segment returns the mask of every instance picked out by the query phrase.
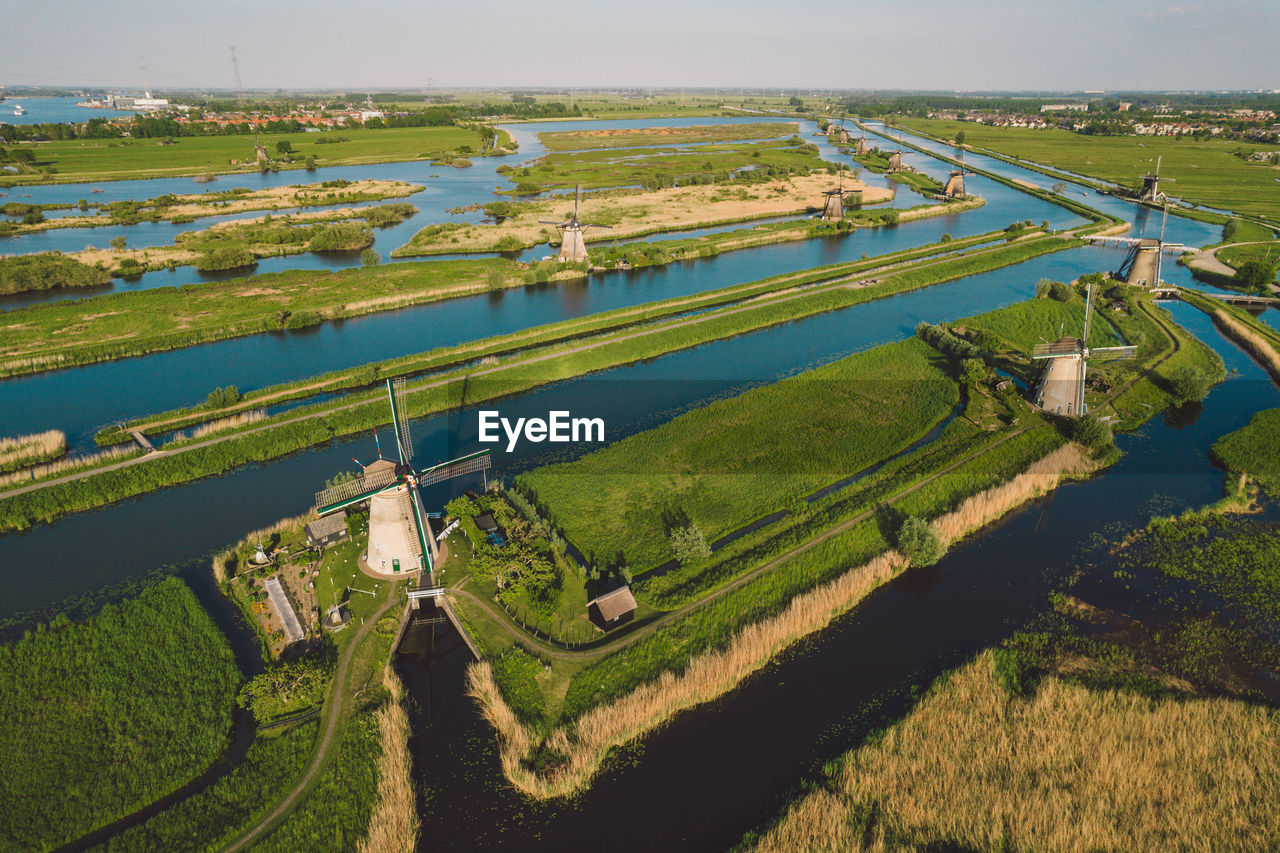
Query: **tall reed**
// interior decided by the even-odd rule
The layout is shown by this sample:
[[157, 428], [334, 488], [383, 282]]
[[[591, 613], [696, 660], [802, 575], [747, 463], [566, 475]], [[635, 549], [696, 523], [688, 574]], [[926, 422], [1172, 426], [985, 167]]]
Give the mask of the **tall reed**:
[[66, 450], [65, 434], [58, 430], [49, 430], [44, 432], [13, 437], [0, 437], [0, 472], [5, 471], [56, 458], [64, 454]]
[[1213, 319], [1225, 333], [1257, 358], [1276, 381], [1280, 383], [1280, 353], [1272, 343], [1227, 312], [1217, 308], [1212, 313]]
[[378, 766], [379, 777], [377, 799], [371, 815], [368, 834], [360, 844], [359, 853], [405, 853], [416, 849], [420, 827], [417, 811], [416, 791], [412, 778], [408, 742], [410, 731], [408, 716], [404, 706], [404, 686], [391, 667], [386, 666], [383, 673], [383, 682], [390, 694], [390, 700], [377, 712], [382, 751]]

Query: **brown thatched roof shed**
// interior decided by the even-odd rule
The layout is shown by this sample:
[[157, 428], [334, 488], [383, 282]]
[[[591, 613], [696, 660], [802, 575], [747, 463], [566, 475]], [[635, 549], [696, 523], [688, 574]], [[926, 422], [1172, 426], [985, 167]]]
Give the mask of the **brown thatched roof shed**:
[[588, 614], [592, 621], [604, 630], [609, 630], [631, 620], [637, 607], [634, 597], [628, 586], [622, 586], [604, 595], [599, 596], [588, 603]]

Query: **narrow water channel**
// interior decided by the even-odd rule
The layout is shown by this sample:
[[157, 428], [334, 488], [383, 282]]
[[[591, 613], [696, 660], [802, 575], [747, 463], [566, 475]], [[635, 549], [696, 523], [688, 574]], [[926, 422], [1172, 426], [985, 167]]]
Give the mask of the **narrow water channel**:
[[964, 542], [935, 567], [909, 570], [828, 629], [798, 644], [726, 697], [680, 715], [662, 729], [614, 755], [592, 788], [568, 802], [537, 803], [514, 793], [500, 772], [493, 733], [464, 693], [465, 649], [443, 641], [435, 655], [401, 654], [396, 663], [411, 692], [415, 775], [421, 787], [422, 850], [602, 850], [722, 851], [772, 819], [805, 780], [815, 778], [822, 764], [862, 742], [868, 735], [903, 715], [934, 678], [1009, 634], [1047, 606], [1045, 597], [1102, 547], [1096, 533], [1118, 538], [1156, 513], [1169, 513], [1211, 502], [1221, 495], [1224, 474], [1209, 462], [1206, 449], [1220, 435], [1244, 425], [1258, 408], [1280, 405], [1280, 392], [1257, 365], [1218, 333], [1204, 316], [1186, 305], [1174, 305], [1175, 317], [1218, 351], [1235, 374], [1211, 393], [1191, 418], [1185, 411], [1159, 418], [1116, 442], [1126, 454], [1119, 463], [1090, 481], [1066, 485]]

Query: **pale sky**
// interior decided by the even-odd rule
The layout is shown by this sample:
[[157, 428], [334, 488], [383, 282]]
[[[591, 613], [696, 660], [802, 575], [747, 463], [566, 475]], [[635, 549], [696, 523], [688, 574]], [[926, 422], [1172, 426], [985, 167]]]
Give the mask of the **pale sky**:
[[218, 0], [0, 0], [0, 84], [142, 88], [141, 57], [153, 88], [235, 87], [228, 46], [236, 44], [246, 89], [333, 88], [359, 90], [435, 87], [517, 87], [676, 86], [1010, 90], [1229, 89], [1280, 88], [1280, 0], [1205, 0], [1200, 4], [1115, 0], [996, 0], [980, 3], [933, 0], [809, 0], [800, 3], [775, 0], [642, 0], [626, 4], [577, 0], [419, 0]]

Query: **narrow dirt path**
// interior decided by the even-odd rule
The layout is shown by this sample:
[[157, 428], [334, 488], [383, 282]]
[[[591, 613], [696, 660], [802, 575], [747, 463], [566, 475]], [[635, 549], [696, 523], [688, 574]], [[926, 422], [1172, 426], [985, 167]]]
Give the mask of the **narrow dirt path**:
[[382, 617], [398, 602], [395, 593], [399, 585], [393, 583], [388, 591], [385, 603], [371, 616], [367, 618], [340, 659], [334, 675], [329, 701], [335, 706], [331, 708], [310, 767], [290, 791], [267, 816], [225, 848], [225, 853], [234, 853], [249, 844], [277, 819], [292, 809], [295, 802], [308, 788], [322, 768], [333, 744], [339, 721], [343, 716], [343, 694], [352, 659], [368, 634]]

